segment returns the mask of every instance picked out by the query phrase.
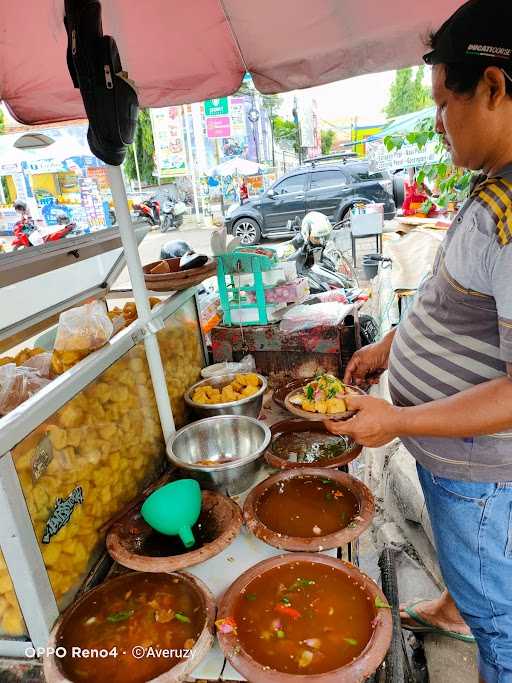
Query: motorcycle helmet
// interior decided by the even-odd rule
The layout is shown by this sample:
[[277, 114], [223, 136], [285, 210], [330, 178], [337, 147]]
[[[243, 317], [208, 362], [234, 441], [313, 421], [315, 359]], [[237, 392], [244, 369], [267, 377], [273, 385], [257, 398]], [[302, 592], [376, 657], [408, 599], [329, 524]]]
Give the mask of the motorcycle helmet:
[[19, 213], [26, 213], [28, 209], [26, 203], [22, 201], [16, 201], [14, 204], [14, 210]]
[[162, 246], [160, 254], [160, 258], [163, 259], [180, 258], [187, 253], [192, 251], [191, 247], [184, 241], [180, 241], [174, 240], [166, 243]]
[[306, 214], [302, 222], [301, 229], [301, 233], [305, 242], [309, 242], [316, 246], [324, 246], [326, 245], [333, 230], [332, 225], [326, 215], [322, 213], [314, 211], [311, 211]]
[[69, 218], [67, 214], [63, 212], [59, 212], [56, 216], [56, 220], [58, 225], [68, 225], [70, 222]]

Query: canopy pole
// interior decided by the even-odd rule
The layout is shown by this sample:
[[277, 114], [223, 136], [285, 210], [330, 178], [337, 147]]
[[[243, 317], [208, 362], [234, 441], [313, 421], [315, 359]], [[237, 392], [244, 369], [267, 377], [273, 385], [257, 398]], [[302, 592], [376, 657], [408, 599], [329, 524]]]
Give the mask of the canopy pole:
[[108, 165], [107, 168], [115, 207], [118, 220], [119, 229], [139, 319], [145, 328], [144, 344], [157, 405], [163, 434], [166, 441], [174, 434], [175, 428], [165, 375], [156, 334], [158, 326], [152, 320], [150, 307], [134, 230], [128, 206], [126, 191], [120, 167]]

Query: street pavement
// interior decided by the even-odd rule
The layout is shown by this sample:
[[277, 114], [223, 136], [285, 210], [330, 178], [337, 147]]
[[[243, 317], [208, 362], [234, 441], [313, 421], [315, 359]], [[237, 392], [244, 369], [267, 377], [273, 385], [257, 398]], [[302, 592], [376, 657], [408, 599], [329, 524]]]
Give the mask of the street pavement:
[[[143, 265], [159, 259], [162, 245], [170, 241], [181, 240], [186, 242], [191, 247], [194, 252], [211, 256], [210, 239], [213, 232], [217, 228], [209, 226], [204, 226], [197, 222], [194, 217], [187, 217], [183, 225], [179, 230], [161, 234], [160, 230], [152, 230], [143, 240], [139, 247], [139, 252], [141, 259]], [[127, 269], [125, 268], [114, 285], [113, 289], [125, 289], [130, 287], [130, 282]], [[269, 247], [279, 243], [277, 242], [266, 242], [265, 240], [264, 245]]]

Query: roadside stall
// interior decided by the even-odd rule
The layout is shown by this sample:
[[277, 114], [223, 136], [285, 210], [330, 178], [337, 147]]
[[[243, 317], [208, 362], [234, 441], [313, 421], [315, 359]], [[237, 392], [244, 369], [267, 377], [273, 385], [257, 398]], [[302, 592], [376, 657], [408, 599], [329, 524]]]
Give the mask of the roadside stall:
[[[369, 525], [374, 512], [372, 496], [356, 478], [336, 469], [357, 457], [357, 445], [346, 441], [336, 447], [317, 436], [312, 424], [328, 415], [346, 417], [345, 388], [336, 378], [323, 374], [288, 391], [281, 406], [262, 408], [267, 379], [253, 370], [196, 382], [207, 364], [193, 287], [155, 301], [145, 283], [119, 165], [107, 167], [118, 216], [121, 247], [89, 254], [75, 263], [59, 261], [55, 270], [38, 266], [20, 279], [21, 265], [0, 293], [10, 304], [0, 326], [7, 366], [23, 367], [38, 356], [36, 345], [46, 350], [57, 376], [0, 419], [0, 546], [3, 556], [0, 579], [0, 655], [24, 657], [28, 647], [44, 648], [61, 611], [72, 602], [97, 559], [109, 528], [108, 550], [121, 566], [133, 569], [133, 554], [151, 558], [153, 575], [161, 577], [154, 558], [174, 561], [166, 570], [176, 570], [176, 553], [148, 549], [139, 537], [124, 555], [112, 546], [126, 528], [132, 537], [148, 532], [141, 507], [149, 492], [145, 487], [161, 472], [165, 451], [175, 466], [203, 484], [198, 507], [205, 509], [210, 488], [243, 505], [246, 528], [240, 535], [241, 513], [207, 559], [203, 553], [179, 566], [197, 566], [195, 588], [180, 593], [183, 576], [158, 578], [122, 573], [108, 610], [90, 612], [87, 593], [71, 610], [80, 623], [79, 631], [56, 629], [50, 642], [61, 644], [74, 633], [82, 644], [88, 642], [84, 628], [102, 622], [110, 639], [116, 639], [141, 606], [150, 609], [151, 635], [141, 645], [146, 648], [164, 636], [153, 624], [165, 624], [192, 656], [161, 657], [157, 669], [135, 674], [136, 656], [113, 663], [123, 677], [107, 664], [101, 680], [141, 680], [182, 680], [186, 676], [267, 681], [282, 680], [283, 674], [313, 675], [315, 680], [364, 680], [381, 664], [391, 642], [392, 614], [383, 592], [354, 566], [338, 562], [338, 557], [356, 558], [351, 545]], [[145, 46], [127, 41], [126, 59], [138, 84], [143, 105], [160, 105], [198, 100], [236, 90], [249, 63], [262, 92], [304, 87], [371, 70], [375, 66], [354, 26], [341, 32], [347, 12], [358, 19], [364, 36], [370, 16], [383, 46], [395, 39], [401, 46], [385, 62], [389, 67], [407, 63], [417, 54], [416, 30], [447, 12], [445, 1], [418, 12], [418, 26], [399, 9], [371, 12], [369, 2], [326, 12], [317, 37], [311, 36], [309, 18], [290, 1], [266, 10], [230, 1], [224, 8], [213, 2], [201, 10], [181, 4], [169, 23], [152, 7], [109, 5], [104, 20], [121, 42], [143, 18], [152, 18], [153, 42], [167, 49], [148, 54]], [[52, 92], [40, 84], [36, 60], [23, 63], [27, 72], [9, 105], [24, 121], [55, 121], [84, 114], [78, 92], [73, 93], [64, 62], [65, 34], [62, 29], [47, 33], [47, 68], [52, 72]], [[304, 486], [316, 486], [320, 503], [328, 502], [336, 519], [307, 516], [305, 528], [283, 529], [275, 514], [284, 498], [290, 515], [306, 498]], [[84, 302], [107, 297], [122, 252], [130, 273], [134, 301], [87, 318]], [[306, 427], [311, 440], [283, 449], [290, 437], [282, 424], [271, 433], [266, 423], [283, 422], [282, 404], [299, 417], [317, 415]], [[70, 661], [59, 667], [52, 656], [44, 658], [47, 680], [98, 680], [92, 668], [77, 673]], [[48, 3], [23, 3], [34, 12], [25, 32], [28, 41], [51, 19], [62, 26]], [[176, 59], [168, 31], [171, 24], [191, 41], [188, 61]], [[80, 323], [68, 337], [62, 332], [65, 316], [61, 316], [55, 338], [48, 332], [60, 314], [69, 314], [78, 303]], [[169, 73], [169, 62], [184, 71], [159, 92], [155, 91], [155, 74]], [[189, 607], [174, 609], [157, 593], [159, 580]], [[272, 442], [271, 452], [284, 470], [270, 477], [262, 458]], [[340, 624], [349, 598], [357, 607], [357, 624]], [[311, 69], [303, 74], [302, 34], [311, 42]], [[109, 335], [100, 336], [90, 317], [106, 319], [113, 325]], [[323, 633], [309, 637], [298, 621], [306, 615]], [[9, 11], [6, 31], [13, 30], [22, 17], [18, 6]], [[187, 404], [198, 416], [211, 415], [214, 422], [197, 421], [188, 425]], [[219, 647], [213, 647], [213, 602], [218, 608], [216, 623]], [[213, 60], [195, 61], [206, 41]], [[179, 678], [157, 678], [184, 664]], [[179, 529], [180, 538], [194, 527], [193, 517]], [[340, 34], [345, 39], [350, 60], [339, 52]], [[322, 587], [330, 594], [345, 597], [327, 602]], [[202, 596], [195, 608], [189, 591]], [[252, 637], [243, 627], [248, 620], [254, 627]], [[268, 36], [268, 14], [273, 16], [272, 35]], [[243, 467], [252, 472], [247, 481], [240, 474]], [[218, 528], [205, 547], [221, 537]], [[282, 551], [316, 553], [281, 556]], [[265, 653], [282, 640], [285, 647]], [[70, 342], [60, 348], [60, 333]], [[269, 37], [274, 54], [268, 62]], [[196, 669], [201, 660], [210, 671]], [[292, 15], [298, 30], [289, 30]], [[301, 465], [310, 465], [306, 478]], [[219, 530], [226, 530], [227, 514]]]
[[17, 219], [12, 206], [15, 200], [26, 202], [46, 226], [56, 226], [60, 215], [65, 214], [70, 222], [74, 222], [79, 230], [85, 232], [94, 231], [111, 224], [109, 205], [111, 195], [104, 164], [92, 154], [86, 142], [85, 127], [74, 126], [68, 132], [60, 129], [39, 130], [35, 136], [38, 146], [25, 146], [34, 144], [33, 137], [21, 134], [9, 134], [0, 136], [0, 173], [4, 178], [10, 202], [0, 208], [0, 228], [5, 235], [11, 230]]

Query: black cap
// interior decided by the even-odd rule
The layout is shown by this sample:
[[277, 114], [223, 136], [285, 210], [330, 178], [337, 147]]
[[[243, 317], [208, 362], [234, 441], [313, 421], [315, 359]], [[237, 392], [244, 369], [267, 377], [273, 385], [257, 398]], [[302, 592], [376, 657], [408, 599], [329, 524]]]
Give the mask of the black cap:
[[469, 0], [456, 11], [442, 26], [436, 34], [436, 45], [434, 50], [423, 57], [424, 61], [429, 65], [478, 61], [494, 62], [508, 70], [512, 69], [512, 0]]

